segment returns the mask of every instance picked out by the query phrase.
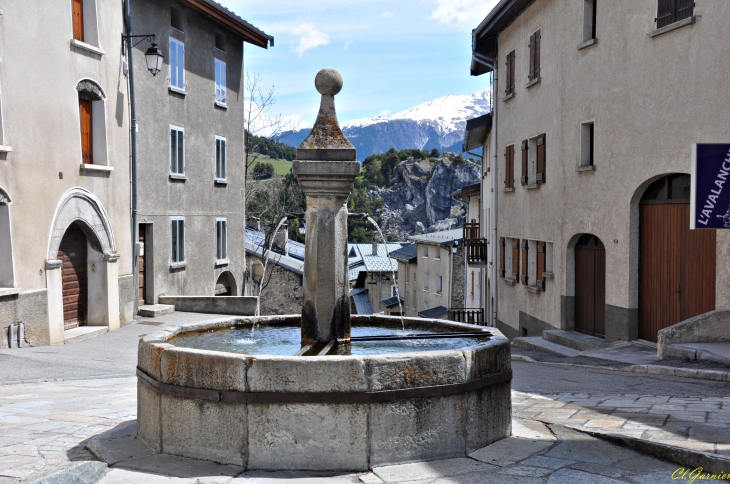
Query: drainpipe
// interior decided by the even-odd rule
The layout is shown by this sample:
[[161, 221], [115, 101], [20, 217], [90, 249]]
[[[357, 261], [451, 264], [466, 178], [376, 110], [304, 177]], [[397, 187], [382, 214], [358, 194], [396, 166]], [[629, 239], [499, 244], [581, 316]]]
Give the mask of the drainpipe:
[[138, 296], [139, 286], [137, 268], [137, 242], [138, 238], [137, 213], [137, 159], [136, 114], [133, 67], [132, 34], [132, 26], [130, 0], [125, 0], [126, 32], [126, 48], [128, 61], [129, 81], [130, 123], [131, 175], [131, 209], [132, 255], [132, 269], [134, 292], [134, 318], [137, 314], [139, 297]]

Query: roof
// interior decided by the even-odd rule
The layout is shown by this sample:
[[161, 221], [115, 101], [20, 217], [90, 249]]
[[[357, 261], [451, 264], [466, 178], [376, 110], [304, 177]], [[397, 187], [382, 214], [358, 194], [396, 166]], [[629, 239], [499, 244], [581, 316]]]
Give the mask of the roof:
[[349, 271], [349, 279], [353, 280], [357, 279], [359, 272], [385, 272], [389, 273], [398, 270], [397, 261], [390, 257], [389, 259], [388, 254], [394, 252], [402, 247], [402, 243], [376, 244], [376, 249], [377, 255], [372, 254], [373, 243], [362, 244], [358, 243], [348, 244], [348, 256], [354, 248], [356, 256], [352, 257], [348, 257]]
[[475, 196], [480, 194], [480, 183], [475, 183], [477, 184], [467, 185], [463, 186], [461, 189], [453, 193], [452, 196], [456, 198]]
[[448, 309], [442, 306], [439, 306], [434, 308], [422, 311], [418, 313], [418, 316], [425, 318], [438, 318], [441, 316], [448, 314]]
[[375, 314], [369, 297], [367, 291], [362, 292], [351, 296], [355, 306], [356, 314]]
[[[273, 251], [269, 253], [269, 260], [275, 264], [298, 274], [303, 275], [303, 256], [300, 260], [296, 255], [292, 258], [292, 243], [290, 240], [289, 245], [289, 254], [283, 254]], [[253, 254], [262, 259], [263, 247], [263, 232], [247, 229], [245, 239], [245, 249], [248, 254]]]
[[441, 231], [425, 234], [412, 236], [408, 239], [416, 243], [432, 245], [446, 245], [455, 243], [463, 239], [463, 229], [461, 228]]
[[467, 120], [466, 124], [463, 148], [464, 151], [469, 151], [479, 147], [483, 147], [492, 128], [492, 116], [491, 112], [486, 114], [472, 119]]
[[475, 57], [493, 61], [497, 53], [497, 36], [503, 30], [518, 16], [536, 0], [500, 0], [499, 2], [482, 21], [477, 28], [472, 31], [472, 50], [471, 75], [476, 76], [491, 72], [493, 68], [477, 61]]
[[394, 259], [406, 263], [412, 263], [417, 262], [417, 244], [411, 243], [403, 246], [399, 249], [395, 251], [391, 252], [390, 256]]
[[405, 302], [403, 298], [398, 296], [394, 296], [383, 300], [381, 300], [381, 304], [382, 304], [387, 308], [395, 307], [396, 306], [401, 305]]
[[181, 0], [187, 5], [210, 18], [215, 22], [223, 26], [242, 37], [245, 42], [264, 48], [268, 48], [268, 46], [274, 46], [274, 37], [265, 33], [220, 4], [212, 0]]

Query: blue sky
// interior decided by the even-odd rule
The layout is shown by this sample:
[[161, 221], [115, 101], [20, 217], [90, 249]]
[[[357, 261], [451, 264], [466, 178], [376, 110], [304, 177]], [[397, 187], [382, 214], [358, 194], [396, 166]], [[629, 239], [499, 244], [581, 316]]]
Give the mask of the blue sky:
[[338, 116], [341, 122], [364, 117], [392, 114], [438, 97], [453, 94], [471, 94], [489, 88], [489, 76], [472, 77], [469, 73], [471, 50], [471, 33], [498, 0], [320, 0], [316, 1], [290, 0], [217, 0], [222, 4], [275, 38], [275, 46], [266, 50], [245, 44], [245, 70], [259, 73], [266, 88], [274, 85], [276, 104], [268, 114], [274, 116], [278, 114], [301, 121], [300, 127], [312, 126], [320, 100], [313, 83], [316, 72], [325, 67], [337, 69], [343, 74], [344, 86], [337, 98]]

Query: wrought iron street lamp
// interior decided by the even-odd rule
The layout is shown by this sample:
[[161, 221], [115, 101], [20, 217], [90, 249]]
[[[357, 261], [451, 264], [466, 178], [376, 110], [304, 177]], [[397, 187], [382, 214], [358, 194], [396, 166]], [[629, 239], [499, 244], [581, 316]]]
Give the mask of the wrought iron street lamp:
[[[152, 73], [153, 76], [160, 72], [163, 62], [164, 56], [154, 41], [151, 45], [146, 51], [145, 56], [146, 61], [148, 70]], [[152, 37], [154, 40], [154, 35]]]

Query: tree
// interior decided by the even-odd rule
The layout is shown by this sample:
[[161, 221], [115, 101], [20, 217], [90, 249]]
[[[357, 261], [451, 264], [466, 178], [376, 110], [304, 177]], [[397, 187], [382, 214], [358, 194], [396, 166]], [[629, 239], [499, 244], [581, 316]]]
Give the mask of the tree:
[[270, 179], [274, 175], [275, 171], [273, 164], [266, 162], [257, 162], [253, 167], [252, 172], [254, 179], [259, 180]]

